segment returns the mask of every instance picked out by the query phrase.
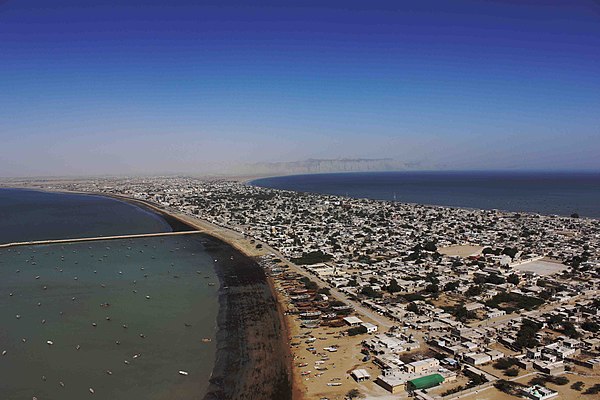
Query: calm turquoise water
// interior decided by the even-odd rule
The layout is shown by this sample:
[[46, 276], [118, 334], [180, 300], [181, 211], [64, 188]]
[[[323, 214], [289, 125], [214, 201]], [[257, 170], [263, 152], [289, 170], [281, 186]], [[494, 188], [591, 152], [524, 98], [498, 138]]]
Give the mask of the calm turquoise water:
[[411, 203], [484, 209], [497, 209], [511, 211], [535, 212], [545, 214], [571, 215], [573, 212], [586, 217], [600, 218], [600, 173], [516, 172], [374, 172], [366, 173], [321, 174], [288, 176], [260, 179], [253, 181], [254, 185], [278, 189], [384, 200], [394, 200]]
[[[90, 396], [89, 387], [94, 389], [96, 399], [201, 399], [206, 391], [216, 352], [216, 341], [205, 343], [202, 338], [214, 338], [218, 308], [218, 281], [214, 269], [215, 261], [205, 248], [206, 239], [199, 235], [96, 242], [63, 245], [48, 245], [0, 249], [0, 353], [6, 350], [6, 355], [0, 357], [0, 399], [79, 399]], [[82, 232], [86, 219], [92, 225], [84, 230], [89, 234], [143, 232], [149, 228], [168, 230], [156, 216], [127, 205], [123, 212], [132, 211], [136, 216], [122, 219], [105, 216], [113, 222], [94, 225], [102, 217], [101, 212], [94, 212], [88, 196], [78, 199], [51, 194], [43, 194], [44, 208], [53, 210], [51, 220], [59, 215], [70, 215], [61, 227], [60, 234], [72, 237]], [[21, 206], [19, 240], [30, 240], [30, 216]], [[44, 228], [43, 232], [33, 229], [36, 238], [58, 237], [49, 225], [43, 223], [43, 214], [36, 210], [32, 215]], [[123, 203], [97, 197], [92, 200], [103, 210], [122, 207]], [[79, 202], [85, 205], [80, 213], [71, 206]], [[24, 202], [35, 208], [29, 192]], [[0, 219], [0, 231], [4, 231], [5, 219]], [[8, 242], [17, 240], [3, 232]], [[179, 375], [179, 369], [189, 372], [188, 376]], [[75, 221], [72, 232], [68, 221]], [[13, 201], [18, 194], [10, 193]], [[55, 197], [54, 204], [47, 196]], [[2, 215], [7, 214], [0, 204]]]

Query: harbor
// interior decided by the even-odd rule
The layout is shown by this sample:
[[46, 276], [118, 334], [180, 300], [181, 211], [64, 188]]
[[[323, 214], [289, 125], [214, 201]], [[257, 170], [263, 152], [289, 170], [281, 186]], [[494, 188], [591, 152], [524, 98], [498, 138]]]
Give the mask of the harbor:
[[[92, 393], [103, 398], [168, 398], [170, 393], [176, 393], [183, 398], [198, 399], [206, 392], [216, 353], [215, 333], [218, 310], [218, 286], [208, 284], [218, 282], [213, 257], [205, 252], [202, 238], [193, 235], [116, 240], [109, 242], [98, 242], [29, 246], [0, 250], [0, 318], [2, 322], [0, 375], [8, 378], [0, 381], [0, 391], [5, 399], [44, 398], [78, 399]], [[186, 376], [177, 372], [186, 371]]]

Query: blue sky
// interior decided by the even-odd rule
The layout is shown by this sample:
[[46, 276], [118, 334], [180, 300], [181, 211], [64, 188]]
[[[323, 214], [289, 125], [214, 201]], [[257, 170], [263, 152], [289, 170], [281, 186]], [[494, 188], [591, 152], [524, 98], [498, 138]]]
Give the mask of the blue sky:
[[9, 0], [0, 4], [0, 176], [215, 172], [237, 163], [291, 161], [309, 158], [390, 157], [429, 169], [600, 169], [600, 3], [592, 1], [392, 1], [388, 2], [340, 1], [208, 2], [162, 1], [57, 1]]

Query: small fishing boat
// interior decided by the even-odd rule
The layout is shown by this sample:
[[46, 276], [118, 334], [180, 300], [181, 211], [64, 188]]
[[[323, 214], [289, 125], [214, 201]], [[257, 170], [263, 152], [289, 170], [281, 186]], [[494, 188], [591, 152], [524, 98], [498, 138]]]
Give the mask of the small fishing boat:
[[190, 374], [186, 371], [180, 370], [178, 372], [179, 374], [184, 376], [188, 376]]

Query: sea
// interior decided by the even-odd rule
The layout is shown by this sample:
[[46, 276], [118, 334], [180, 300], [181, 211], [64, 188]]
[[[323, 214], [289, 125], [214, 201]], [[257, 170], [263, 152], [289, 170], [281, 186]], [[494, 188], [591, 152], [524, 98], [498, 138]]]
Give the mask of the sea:
[[339, 173], [297, 175], [265, 178], [252, 181], [253, 185], [277, 189], [352, 197], [432, 205], [478, 209], [496, 209], [506, 211], [538, 213], [545, 215], [569, 216], [575, 213], [582, 217], [600, 218], [600, 172], [508, 172], [504, 171], [484, 172], [424, 172], [387, 172]]
[[[79, 399], [93, 395], [101, 399], [202, 399], [208, 388], [210, 376], [215, 362], [219, 283], [215, 270], [217, 263], [204, 235], [190, 235], [0, 248], [0, 354], [0, 398], [4, 400], [21, 399]], [[15, 189], [0, 189], [0, 243], [36, 240], [163, 232], [171, 231], [170, 225], [160, 216], [148, 210], [117, 200], [99, 196], [52, 193]]]

